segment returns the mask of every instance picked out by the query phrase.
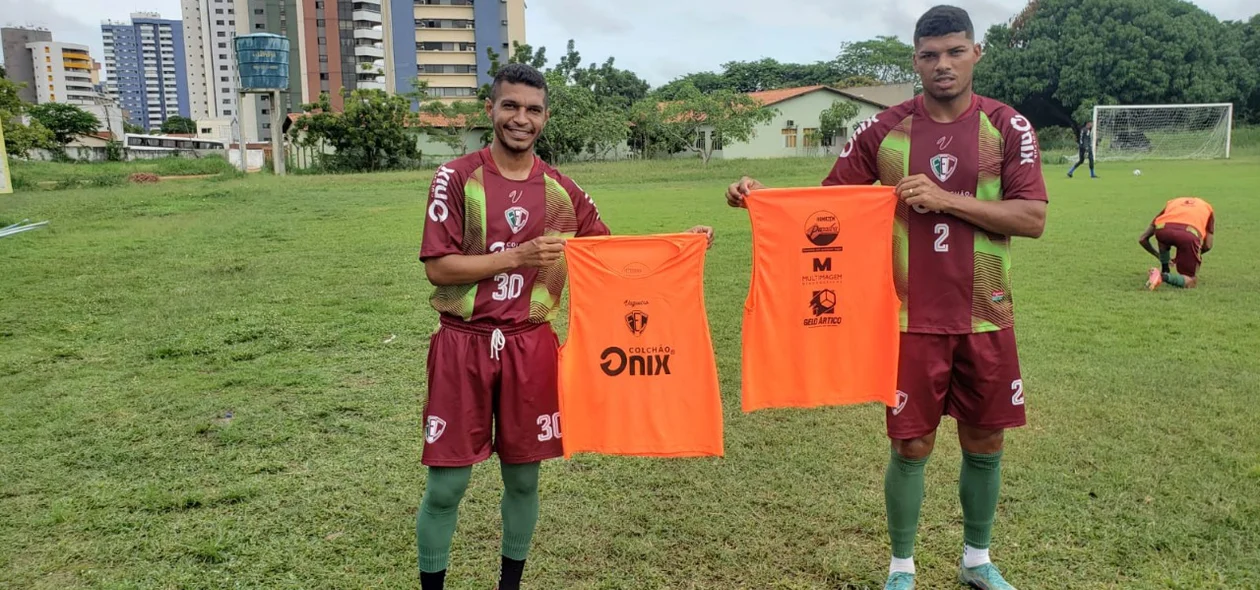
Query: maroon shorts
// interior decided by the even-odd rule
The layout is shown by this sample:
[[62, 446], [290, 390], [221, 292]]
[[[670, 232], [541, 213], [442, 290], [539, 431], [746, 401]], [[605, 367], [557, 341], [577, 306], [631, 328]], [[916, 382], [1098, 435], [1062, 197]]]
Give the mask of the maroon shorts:
[[1155, 236], [1158, 243], [1162, 246], [1170, 248], [1175, 247], [1176, 251], [1174, 261], [1178, 273], [1187, 277], [1195, 277], [1201, 262], [1201, 240], [1195, 231], [1188, 225], [1176, 223], [1169, 223], [1157, 229]]
[[563, 451], [560, 438], [558, 391], [557, 337], [548, 324], [500, 327], [497, 331], [443, 318], [442, 324], [431, 338], [427, 364], [428, 398], [424, 408], [425, 440], [421, 463], [428, 466], [459, 467], [480, 463], [495, 451], [505, 464], [530, 463], [561, 456]]
[[887, 430], [890, 438], [903, 440], [921, 437], [935, 432], [942, 416], [948, 414], [961, 423], [980, 429], [994, 430], [1018, 427], [1025, 424], [1024, 394], [1013, 328], [996, 331], [957, 335], [901, 333], [898, 379], [897, 407], [887, 409]]

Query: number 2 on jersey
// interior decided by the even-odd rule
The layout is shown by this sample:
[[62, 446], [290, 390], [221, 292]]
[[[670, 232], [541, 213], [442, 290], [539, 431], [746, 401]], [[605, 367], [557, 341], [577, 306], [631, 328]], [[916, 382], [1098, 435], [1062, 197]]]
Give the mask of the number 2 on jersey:
[[938, 223], [934, 228], [934, 232], [937, 236], [937, 237], [934, 243], [934, 250], [937, 252], [949, 252], [949, 245], [946, 243], [949, 235], [949, 226], [944, 223]]
[[518, 274], [510, 274], [502, 273], [495, 276], [494, 278], [497, 283], [497, 288], [492, 295], [492, 299], [496, 301], [505, 301], [518, 298], [522, 293], [524, 280], [522, 276]]

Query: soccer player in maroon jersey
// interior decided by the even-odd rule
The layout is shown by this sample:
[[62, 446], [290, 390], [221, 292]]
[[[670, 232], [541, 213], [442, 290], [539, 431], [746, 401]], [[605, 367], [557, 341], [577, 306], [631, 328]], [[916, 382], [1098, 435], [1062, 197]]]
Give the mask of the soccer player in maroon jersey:
[[[1039, 237], [1044, 229], [1047, 201], [1037, 139], [1030, 122], [1009, 106], [972, 93], [972, 72], [981, 55], [968, 13], [953, 6], [934, 6], [916, 24], [914, 64], [925, 93], [882, 112], [862, 124], [846, 144], [823, 185], [880, 183], [895, 186], [898, 199], [894, 238], [896, 287], [902, 304], [897, 406], [887, 410], [886, 422], [892, 450], [884, 482], [892, 556], [886, 589], [906, 590], [914, 587], [913, 553], [924, 486], [924, 471], [942, 415], [956, 418], [962, 455], [959, 493], [964, 515], [964, 544], [959, 580], [984, 590], [1012, 589], [989, 559], [988, 550], [997, 505], [1004, 429], [1025, 425], [1024, 392], [1014, 338], [1009, 249], [1010, 236]], [[728, 204], [741, 207], [744, 194], [763, 185], [746, 177], [727, 188]]]
[[[563, 455], [557, 388], [557, 338], [551, 327], [566, 280], [563, 252], [565, 238], [609, 234], [592, 199], [578, 185], [536, 156], [533, 148], [548, 119], [548, 90], [543, 74], [525, 64], [509, 64], [497, 73], [486, 108], [494, 129], [493, 145], [442, 165], [431, 182], [420, 254], [429, 281], [436, 286], [430, 301], [440, 315], [440, 327], [432, 337], [427, 358], [428, 383], [422, 463], [428, 467], [428, 477], [416, 524], [419, 571], [423, 590], [443, 589], [459, 504], [469, 482], [472, 466], [498, 453], [504, 487], [501, 506], [503, 525], [499, 590], [517, 590], [538, 516], [538, 481], [540, 461]], [[697, 225], [687, 232], [713, 235], [712, 228]]]

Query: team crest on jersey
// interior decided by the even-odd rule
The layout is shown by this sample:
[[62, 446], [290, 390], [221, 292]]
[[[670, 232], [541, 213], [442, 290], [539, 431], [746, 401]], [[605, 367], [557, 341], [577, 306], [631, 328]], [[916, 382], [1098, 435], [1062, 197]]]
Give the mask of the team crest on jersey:
[[430, 416], [427, 421], [425, 431], [425, 439], [427, 443], [431, 444], [435, 442], [441, 437], [445, 430], [447, 425], [446, 421], [439, 417], [435, 416]]
[[636, 336], [640, 335], [645, 331], [648, 321], [648, 315], [640, 310], [634, 310], [625, 316], [626, 323], [627, 327], [632, 334]]
[[950, 154], [938, 154], [931, 159], [930, 163], [933, 173], [941, 182], [945, 182], [951, 177], [957, 168], [958, 160], [956, 157]]
[[513, 233], [517, 233], [526, 226], [529, 216], [529, 211], [522, 207], [511, 207], [505, 211], [505, 217], [508, 224]]
[[897, 403], [896, 407], [892, 410], [892, 414], [895, 416], [900, 414], [905, 408], [908, 401], [908, 394], [899, 390], [896, 393]]

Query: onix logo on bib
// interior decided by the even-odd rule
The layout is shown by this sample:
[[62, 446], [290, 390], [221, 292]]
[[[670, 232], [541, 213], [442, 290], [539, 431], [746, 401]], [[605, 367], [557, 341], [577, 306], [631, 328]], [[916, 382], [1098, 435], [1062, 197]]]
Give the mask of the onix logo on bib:
[[669, 346], [661, 347], [633, 347], [628, 350], [613, 346], [605, 349], [600, 355], [601, 369], [605, 374], [611, 377], [616, 377], [628, 371], [631, 376], [643, 376], [670, 375], [669, 362], [672, 356], [672, 350]]

